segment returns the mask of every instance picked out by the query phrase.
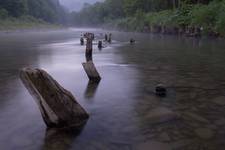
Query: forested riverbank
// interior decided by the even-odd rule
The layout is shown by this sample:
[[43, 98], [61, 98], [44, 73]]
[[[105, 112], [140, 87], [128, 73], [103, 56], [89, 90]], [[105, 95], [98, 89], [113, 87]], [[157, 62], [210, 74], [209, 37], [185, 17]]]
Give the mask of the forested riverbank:
[[85, 4], [82, 10], [77, 12], [66, 12], [58, 0], [5, 0], [0, 2], [0, 30], [43, 28], [54, 28], [59, 25], [103, 27], [109, 29], [114, 29], [126, 31], [134, 31], [151, 33], [174, 34], [178, 34], [190, 36], [200, 36], [205, 35], [217, 37], [220, 36], [225, 36], [225, 0], [107, 0], [93, 4]]
[[213, 36], [225, 36], [225, 0], [159, 0], [107, 0], [104, 2], [99, 2], [92, 5], [86, 5], [80, 12], [76, 12], [72, 13], [70, 17], [73, 24], [78, 25], [92, 25], [107, 27], [105, 28], [119, 29], [127, 31], [133, 31], [148, 32], [168, 34], [181, 34], [189, 36], [200, 36], [204, 35]]
[[66, 13], [63, 8], [60, 4], [58, 0], [3, 0], [5, 1], [0, 1], [0, 30], [8, 30], [25, 29], [46, 28], [52, 28], [59, 27], [59, 25], [64, 24], [65, 24], [67, 18]]

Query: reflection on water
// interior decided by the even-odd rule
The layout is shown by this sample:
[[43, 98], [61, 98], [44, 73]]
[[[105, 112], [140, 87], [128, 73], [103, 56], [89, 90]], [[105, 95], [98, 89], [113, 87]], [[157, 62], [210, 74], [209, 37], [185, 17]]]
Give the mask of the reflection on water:
[[87, 87], [85, 91], [85, 96], [88, 100], [89, 99], [93, 98], [97, 90], [98, 86], [100, 82], [100, 80], [98, 81], [92, 81], [90, 79], [87, 85]]
[[[97, 85], [89, 82], [81, 64], [85, 59], [85, 46], [79, 46], [80, 35], [88, 29], [70, 29], [59, 31], [0, 34], [0, 98], [0, 149], [7, 150], [48, 150], [55, 149], [66, 150], [70, 149], [77, 150], [138, 150], [161, 149], [191, 150], [195, 149], [216, 150], [224, 149], [225, 131], [225, 97], [224, 93], [225, 85], [225, 50], [224, 40], [200, 39], [132, 33], [112, 32], [113, 41], [100, 51], [94, 43], [93, 59], [103, 79]], [[37, 106], [18, 78], [19, 69], [26, 66], [43, 68], [53, 76], [62, 86], [71, 91], [78, 101], [90, 114], [90, 118], [82, 131], [78, 135], [70, 132], [47, 130]], [[165, 98], [155, 97], [154, 90], [159, 83], [163, 83], [167, 87], [168, 93]], [[137, 42], [133, 45], [129, 44], [129, 38], [134, 38]], [[92, 29], [97, 35], [105, 31]]]
[[60, 129], [62, 130], [56, 129], [46, 129], [46, 132], [44, 142], [43, 150], [67, 150], [71, 149], [72, 144], [76, 137], [79, 136], [79, 135], [82, 130], [78, 131], [74, 131], [71, 129]]

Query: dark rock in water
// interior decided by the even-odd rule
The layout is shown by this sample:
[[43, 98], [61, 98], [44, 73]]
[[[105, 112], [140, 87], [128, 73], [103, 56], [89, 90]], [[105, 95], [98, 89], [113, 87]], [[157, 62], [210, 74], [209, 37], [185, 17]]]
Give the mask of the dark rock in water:
[[70, 92], [65, 89], [55, 80], [46, 72], [43, 70], [39, 69], [23, 68], [20, 73], [20, 77], [25, 86], [33, 97], [38, 105], [42, 115], [44, 121], [49, 128], [73, 128], [80, 129], [86, 122], [89, 117], [88, 113], [84, 110], [82, 106], [77, 102], [75, 98]]
[[167, 92], [167, 91], [166, 87], [162, 84], [158, 84], [156, 87], [155, 91], [156, 95], [164, 97], [162, 96], [166, 96]]
[[135, 42], [135, 41], [132, 37], [130, 40], [130, 44], [134, 44]]

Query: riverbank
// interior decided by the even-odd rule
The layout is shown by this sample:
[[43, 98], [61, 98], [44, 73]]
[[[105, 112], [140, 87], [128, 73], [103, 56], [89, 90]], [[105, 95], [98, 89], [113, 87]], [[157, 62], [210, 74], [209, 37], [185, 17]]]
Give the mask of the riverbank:
[[14, 18], [0, 19], [0, 32], [4, 32], [15, 31], [20, 30], [18, 31], [25, 30], [34, 30], [51, 29], [61, 29], [62, 27], [61, 25], [53, 24], [48, 23], [41, 20], [29, 17], [26, 17], [22, 18], [18, 18], [20, 19]]
[[129, 17], [111, 21], [105, 24], [104, 27], [114, 29], [129, 31], [136, 31], [148, 33], [174, 34], [180, 35], [193, 36], [197, 37], [202, 36], [225, 37], [225, 11], [224, 13], [225, 7], [225, 1], [218, 2], [214, 1], [206, 5], [201, 4], [193, 5], [184, 5], [177, 9], [171, 10], [165, 10], [157, 12], [144, 13], [140, 11], [137, 11], [136, 15], [132, 17]]

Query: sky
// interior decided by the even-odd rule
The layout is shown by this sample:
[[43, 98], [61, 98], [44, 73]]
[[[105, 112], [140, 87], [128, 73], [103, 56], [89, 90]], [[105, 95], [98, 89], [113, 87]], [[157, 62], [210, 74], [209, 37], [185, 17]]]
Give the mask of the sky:
[[98, 1], [104, 1], [102, 0], [59, 0], [62, 5], [67, 9], [70, 11], [78, 11], [82, 8], [84, 3], [88, 3], [92, 4]]

